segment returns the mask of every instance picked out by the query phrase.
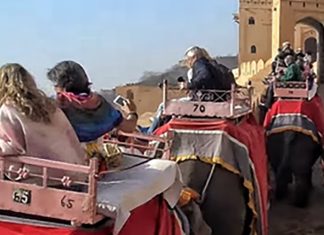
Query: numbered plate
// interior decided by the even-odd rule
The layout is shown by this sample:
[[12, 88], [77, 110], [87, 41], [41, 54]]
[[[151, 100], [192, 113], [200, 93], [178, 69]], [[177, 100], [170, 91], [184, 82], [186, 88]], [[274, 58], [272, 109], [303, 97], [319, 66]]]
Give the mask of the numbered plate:
[[27, 205], [31, 203], [31, 192], [30, 190], [20, 189], [15, 189], [12, 194], [12, 198], [14, 202]]
[[75, 200], [68, 198], [65, 194], [61, 200], [61, 207], [69, 209], [73, 208], [73, 207]]
[[191, 102], [175, 101], [171, 101], [169, 102], [168, 102], [165, 109], [164, 110], [163, 114], [166, 115], [178, 115], [182, 116], [201, 117], [226, 117], [230, 115], [231, 115], [231, 107], [229, 102], [218, 102], [220, 103], [212, 102], [195, 102], [189, 101]]

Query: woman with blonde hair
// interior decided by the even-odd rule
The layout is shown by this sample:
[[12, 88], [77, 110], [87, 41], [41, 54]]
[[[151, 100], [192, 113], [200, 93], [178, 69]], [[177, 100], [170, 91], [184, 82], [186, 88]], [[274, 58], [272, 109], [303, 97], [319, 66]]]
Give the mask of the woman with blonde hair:
[[209, 54], [205, 48], [200, 48], [203, 56], [204, 57], [209, 61], [212, 62], [216, 62]]
[[215, 67], [219, 70], [220, 70], [224, 77], [231, 83], [236, 85], [236, 83], [234, 75], [231, 70], [224, 65], [217, 62], [216, 59], [212, 58], [209, 54], [206, 49], [202, 48], [201, 49], [202, 53], [204, 57], [205, 58]]
[[42, 91], [38, 89], [32, 76], [25, 68], [18, 64], [6, 64], [0, 68], [0, 156], [21, 155], [26, 155], [77, 164], [84, 164], [84, 153], [73, 129], [62, 111], [56, 107], [55, 102], [46, 96]]

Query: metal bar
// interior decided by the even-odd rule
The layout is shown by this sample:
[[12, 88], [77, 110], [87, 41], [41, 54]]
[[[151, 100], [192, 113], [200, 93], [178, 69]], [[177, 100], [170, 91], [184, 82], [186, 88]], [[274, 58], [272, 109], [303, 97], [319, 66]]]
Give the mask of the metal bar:
[[43, 169], [43, 177], [42, 175], [43, 181], [43, 185], [41, 186], [46, 187], [47, 187], [48, 173], [47, 169], [48, 170], [45, 166]]
[[[33, 177], [42, 179], [44, 178], [43, 175], [36, 174], [30, 173], [29, 175], [30, 177], [28, 178]], [[53, 177], [47, 177], [47, 181], [50, 180], [54, 181], [61, 182], [61, 178]], [[79, 181], [72, 181], [76, 184], [88, 186], [88, 183]], [[3, 172], [14, 173], [18, 175], [17, 171], [7, 170], [6, 170]]]
[[0, 158], [0, 178], [1, 180], [4, 179], [4, 174], [5, 168], [4, 159]]
[[233, 116], [234, 115], [234, 111], [235, 97], [235, 84], [232, 84], [231, 87], [231, 94], [230, 109], [230, 116]]
[[165, 109], [168, 99], [168, 87], [167, 80], [163, 80], [163, 108]]
[[166, 140], [165, 139], [157, 136], [146, 135], [133, 133], [127, 133], [120, 131], [118, 131], [118, 135], [128, 137], [133, 137], [139, 139], [151, 141], [155, 140], [158, 141], [162, 142]]
[[[154, 150], [155, 148], [151, 146], [146, 145], [148, 146], [138, 144], [134, 144], [122, 142], [118, 141], [110, 140], [104, 142], [118, 145], [127, 147], [127, 146], [131, 147], [131, 150], [135, 148], [140, 148], [146, 150]], [[163, 143], [166, 143], [164, 140]]]
[[49, 168], [50, 169], [58, 169], [68, 171], [83, 173], [88, 174], [90, 173], [90, 169], [89, 166], [80, 165], [67, 163], [63, 162], [48, 160], [40, 158], [31, 157], [27, 156], [16, 156], [12, 155], [10, 156], [6, 156], [4, 157], [0, 156], [0, 160], [4, 159], [2, 160], [6, 161], [20, 163], [27, 164], [44, 168], [45, 167]]

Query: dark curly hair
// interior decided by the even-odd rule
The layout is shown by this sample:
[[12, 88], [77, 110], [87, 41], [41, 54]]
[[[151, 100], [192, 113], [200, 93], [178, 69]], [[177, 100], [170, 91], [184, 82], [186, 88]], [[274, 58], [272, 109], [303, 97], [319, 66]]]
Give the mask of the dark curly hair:
[[65, 89], [65, 91], [74, 93], [76, 94], [85, 93], [89, 94], [90, 92], [90, 86], [91, 84], [85, 71], [81, 65], [73, 61], [62, 61], [49, 70], [47, 74], [48, 79], [53, 82], [56, 86]]

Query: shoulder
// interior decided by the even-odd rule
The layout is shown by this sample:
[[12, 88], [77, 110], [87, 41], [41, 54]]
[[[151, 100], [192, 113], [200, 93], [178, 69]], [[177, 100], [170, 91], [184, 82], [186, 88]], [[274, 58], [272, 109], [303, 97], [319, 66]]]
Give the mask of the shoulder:
[[13, 105], [7, 104], [3, 104], [0, 108], [0, 118], [2, 119], [6, 117], [11, 119], [15, 119], [13, 118], [21, 116], [20, 114]]
[[[13, 127], [18, 130], [26, 121], [26, 117], [19, 112], [14, 106], [5, 104], [0, 107], [0, 128], [3, 129], [11, 128]], [[0, 131], [4, 131], [2, 130], [0, 130]]]
[[199, 60], [198, 60], [194, 63], [193, 68], [194, 73], [196, 70], [196, 72], [199, 71], [208, 71], [208, 67], [211, 66], [212, 66], [207, 60], [201, 59]]
[[106, 99], [103, 95], [97, 92], [93, 92], [92, 95], [92, 96], [102, 104], [106, 104], [112, 107], [113, 107], [113, 106], [110, 101]]

